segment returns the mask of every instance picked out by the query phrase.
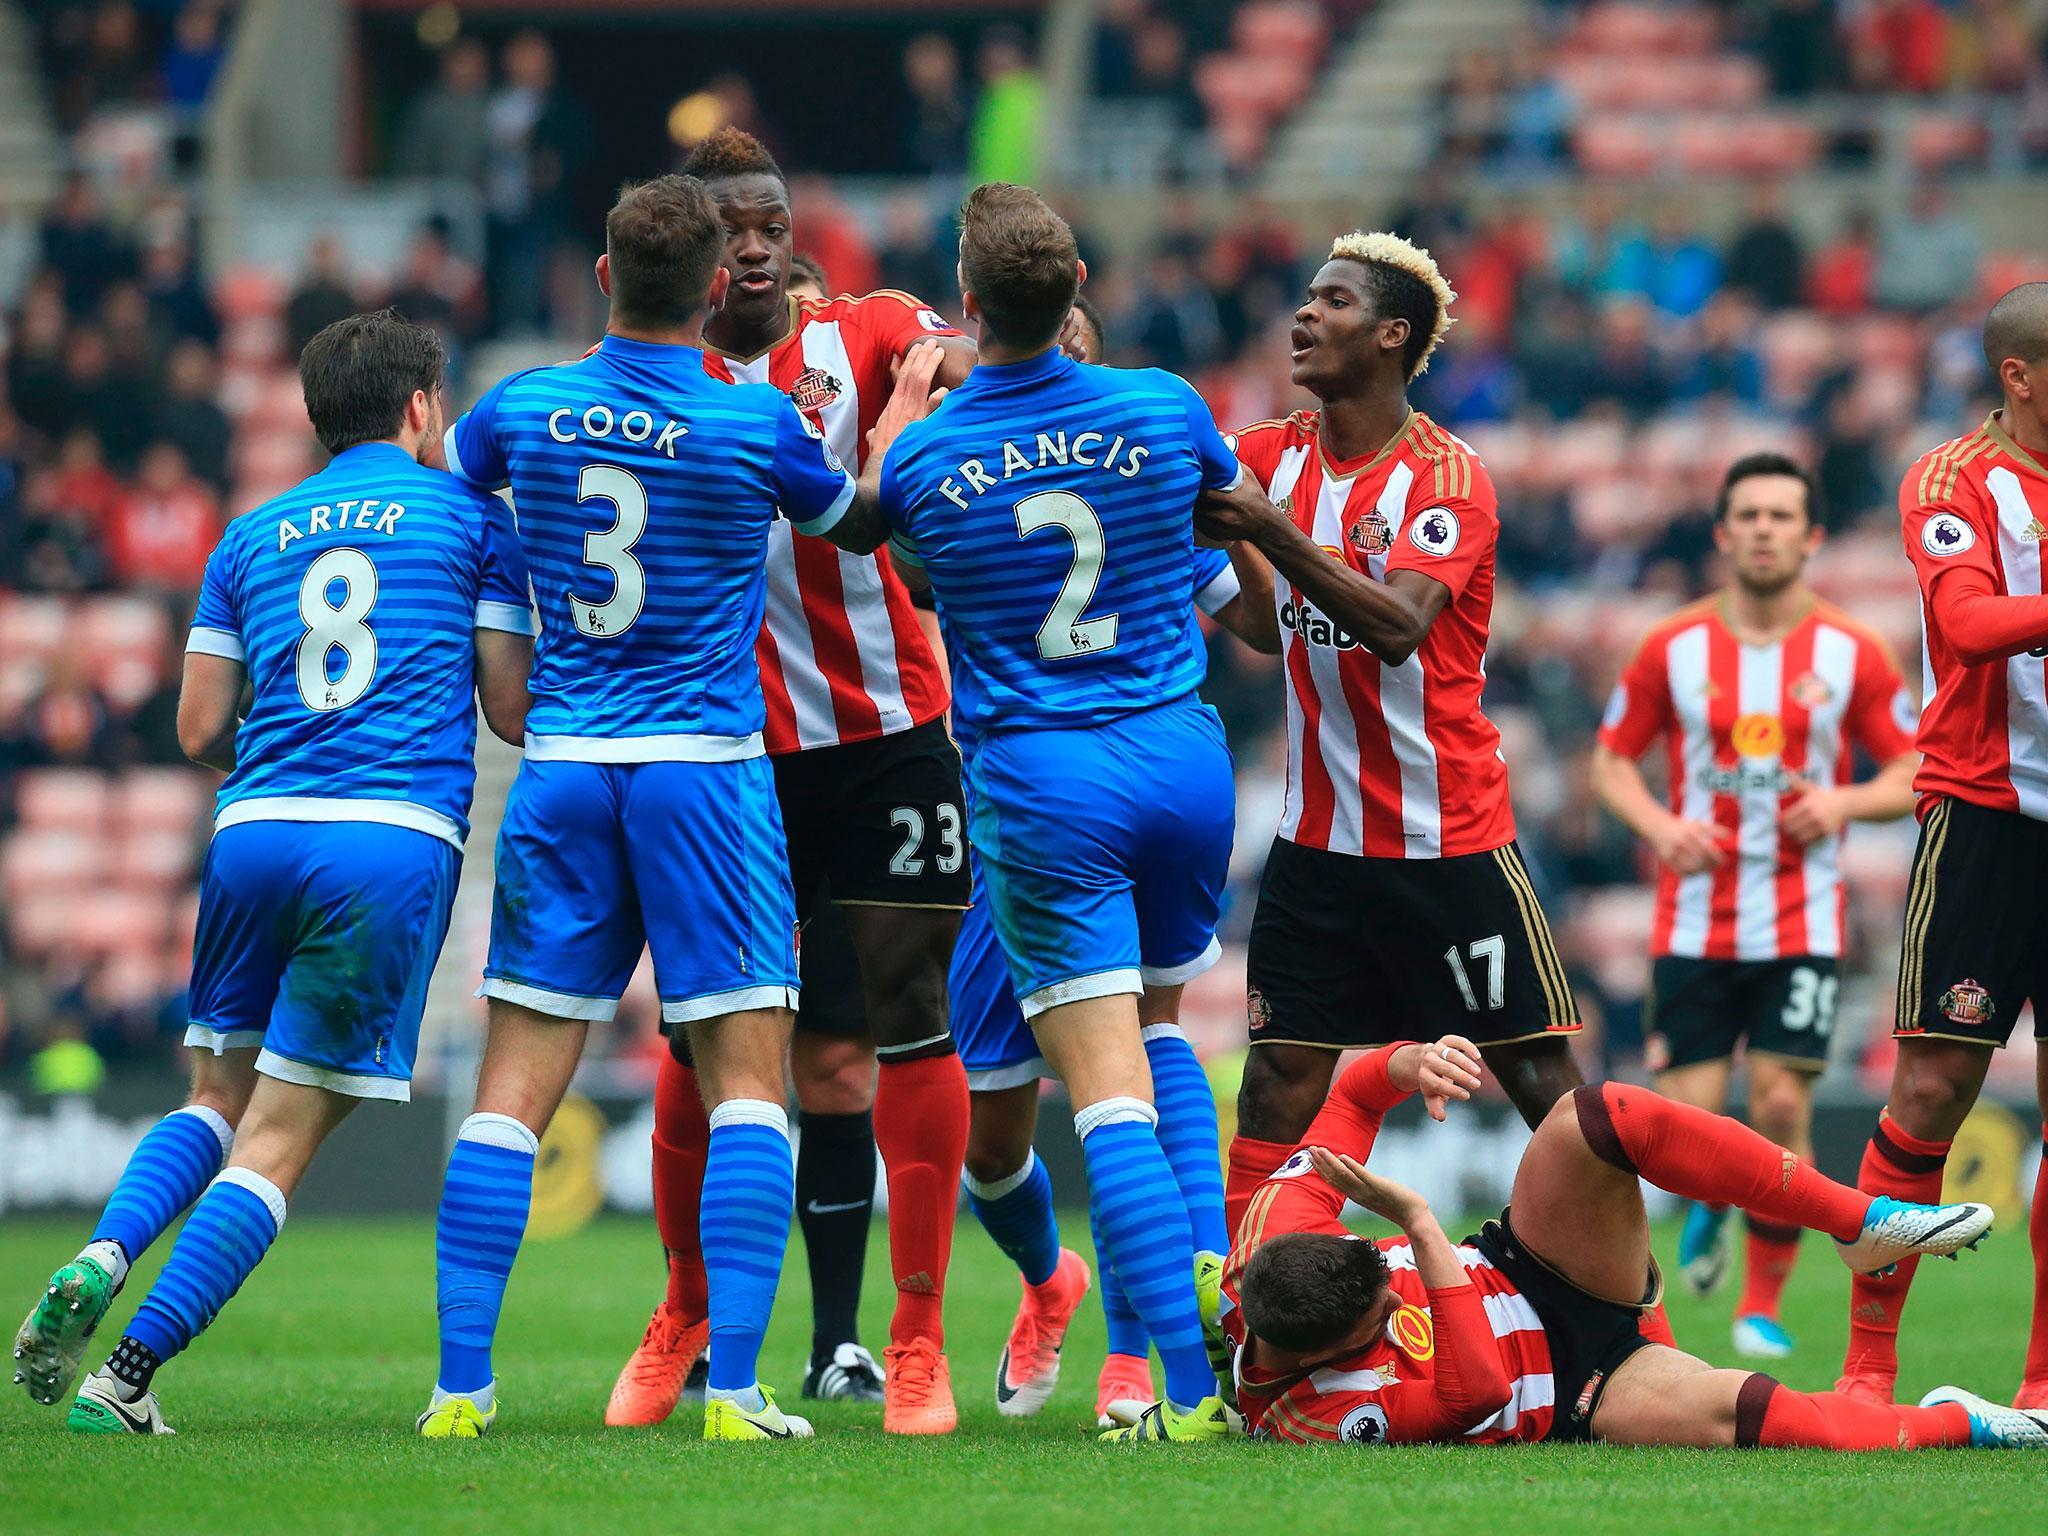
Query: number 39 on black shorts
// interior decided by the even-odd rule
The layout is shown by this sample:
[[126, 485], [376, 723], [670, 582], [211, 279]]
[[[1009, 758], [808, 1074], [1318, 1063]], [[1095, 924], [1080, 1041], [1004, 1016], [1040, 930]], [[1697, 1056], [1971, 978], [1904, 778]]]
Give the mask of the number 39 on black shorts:
[[1475, 854], [1433, 859], [1368, 858], [1303, 847], [1279, 838], [1268, 858], [1248, 947], [1250, 1042], [1348, 1049], [1455, 1031], [1486, 1047], [1573, 1033], [1580, 1027], [1571, 989], [1534, 888], [1514, 844]]

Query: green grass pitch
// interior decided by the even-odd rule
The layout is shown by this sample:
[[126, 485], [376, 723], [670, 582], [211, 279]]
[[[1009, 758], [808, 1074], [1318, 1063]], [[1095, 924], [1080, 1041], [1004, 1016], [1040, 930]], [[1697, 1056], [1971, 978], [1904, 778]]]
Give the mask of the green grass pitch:
[[[1549, 1532], [1757, 1536], [2036, 1528], [2048, 1513], [2048, 1456], [1959, 1452], [1859, 1455], [1635, 1451], [1606, 1447], [1303, 1449], [1245, 1443], [1186, 1451], [1098, 1447], [1088, 1426], [1103, 1329], [1092, 1298], [1069, 1341], [1059, 1395], [1035, 1421], [997, 1418], [989, 1381], [1018, 1293], [1014, 1274], [964, 1212], [947, 1306], [961, 1430], [948, 1440], [910, 1442], [881, 1435], [878, 1410], [819, 1410], [820, 1438], [805, 1446], [703, 1446], [693, 1412], [658, 1430], [604, 1431], [600, 1415], [616, 1368], [637, 1338], [659, 1278], [650, 1224], [606, 1219], [563, 1241], [529, 1243], [513, 1276], [498, 1355], [503, 1405], [495, 1434], [483, 1443], [423, 1443], [409, 1433], [435, 1372], [432, 1231], [428, 1221], [296, 1221], [223, 1319], [158, 1380], [175, 1439], [151, 1442], [77, 1438], [11, 1385], [0, 1396], [0, 1532], [207, 1532], [575, 1532], [955, 1532]], [[2015, 1389], [2025, 1346], [2030, 1279], [2023, 1222], [1957, 1262], [1924, 1265], [1909, 1315], [1902, 1389], [1912, 1395], [1950, 1379], [1998, 1397]], [[1827, 1387], [1842, 1350], [1847, 1276], [1818, 1239], [1809, 1240], [1786, 1313], [1802, 1349], [1776, 1373], [1795, 1386]], [[79, 1224], [10, 1217], [0, 1227], [0, 1302], [8, 1328], [82, 1236]], [[809, 1318], [799, 1249], [779, 1302], [763, 1372], [792, 1400], [798, 1387]], [[1705, 1303], [1674, 1296], [1670, 1312], [1681, 1341], [1726, 1364], [1729, 1295]], [[872, 1347], [885, 1341], [887, 1259], [878, 1227], [863, 1326]], [[142, 1265], [101, 1333], [110, 1346], [169, 1244]], [[1657, 1240], [1668, 1265], [1674, 1233], [1663, 1227]]]

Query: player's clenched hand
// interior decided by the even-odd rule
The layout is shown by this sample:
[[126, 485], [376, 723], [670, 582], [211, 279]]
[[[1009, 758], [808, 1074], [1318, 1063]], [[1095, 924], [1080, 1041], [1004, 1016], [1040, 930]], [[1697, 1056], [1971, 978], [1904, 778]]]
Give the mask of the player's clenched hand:
[[1849, 817], [1838, 789], [1809, 783], [1783, 811], [1780, 821], [1781, 830], [1800, 845], [1809, 845], [1839, 833]]
[[1349, 1156], [1320, 1147], [1311, 1147], [1309, 1151], [1314, 1168], [1330, 1185], [1359, 1206], [1405, 1230], [1431, 1215], [1427, 1203], [1417, 1192], [1369, 1170], [1366, 1165]]
[[894, 389], [875, 425], [868, 434], [868, 464], [878, 466], [897, 437], [907, 425], [927, 417], [949, 391], [934, 387], [934, 381], [944, 358], [944, 349], [933, 340], [920, 340], [908, 350], [897, 366]]
[[1060, 351], [1073, 361], [1086, 364], [1095, 361], [1087, 355], [1087, 330], [1079, 309], [1071, 307], [1056, 340]]
[[1682, 876], [1697, 874], [1719, 866], [1727, 857], [1727, 845], [1732, 839], [1732, 832], [1718, 825], [1674, 817], [1664, 823], [1651, 840], [1652, 849], [1658, 859]]

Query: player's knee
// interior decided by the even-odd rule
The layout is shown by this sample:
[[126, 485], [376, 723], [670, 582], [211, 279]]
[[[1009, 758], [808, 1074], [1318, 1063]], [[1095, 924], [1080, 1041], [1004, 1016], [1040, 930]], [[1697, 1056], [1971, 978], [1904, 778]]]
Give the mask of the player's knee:
[[1980, 1074], [1967, 1071], [1964, 1064], [1952, 1055], [1925, 1057], [1901, 1053], [1886, 1111], [1911, 1136], [1937, 1138], [1952, 1135], [1975, 1101]]
[[795, 1094], [800, 1108], [806, 1113], [828, 1115], [860, 1114], [872, 1108], [875, 1088], [875, 1060], [865, 1040], [838, 1039], [811, 1048], [792, 1051], [791, 1063]]
[[1789, 1078], [1752, 1088], [1749, 1119], [1754, 1130], [1771, 1140], [1781, 1143], [1803, 1138], [1808, 1129], [1810, 1118], [1810, 1089], [1804, 1081], [1796, 1078]]
[[1238, 1125], [1241, 1132], [1259, 1140], [1294, 1141], [1305, 1131], [1327, 1095], [1333, 1057], [1328, 1052], [1314, 1052], [1270, 1045], [1249, 1051], [1238, 1098]]
[[980, 1184], [994, 1184], [1015, 1174], [1024, 1167], [1031, 1154], [1032, 1142], [1029, 1133], [1019, 1137], [1005, 1127], [1000, 1129], [976, 1128], [970, 1133], [964, 1164], [967, 1173]]
[[941, 1032], [946, 1013], [948, 975], [951, 950], [950, 937], [943, 943], [924, 931], [906, 933], [900, 941], [862, 955], [862, 983], [870, 1026], [879, 1045], [910, 1044]]

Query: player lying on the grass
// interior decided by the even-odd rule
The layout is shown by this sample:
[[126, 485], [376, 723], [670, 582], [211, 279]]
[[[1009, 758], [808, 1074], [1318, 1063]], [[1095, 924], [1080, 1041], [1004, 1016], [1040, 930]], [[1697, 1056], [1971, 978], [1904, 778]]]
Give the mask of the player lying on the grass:
[[[1384, 1114], [1418, 1090], [1434, 1118], [1480, 1085], [1478, 1052], [1450, 1035], [1435, 1044], [1382, 1046], [1343, 1071], [1301, 1148], [1253, 1196], [1226, 1275], [1239, 1402], [1253, 1434], [1282, 1440], [1366, 1443], [1602, 1440], [1636, 1445], [1810, 1447], [1851, 1450], [1952, 1446], [2048, 1448], [2048, 1417], [1997, 1406], [1951, 1386], [1933, 1391], [1916, 1407], [1790, 1390], [1767, 1374], [1718, 1368], [1642, 1336], [1646, 1310], [1662, 1290], [1639, 1182], [1834, 1236], [1843, 1263], [1860, 1275], [1921, 1254], [1955, 1255], [1990, 1229], [1989, 1206], [1904, 1204], [1847, 1188], [1736, 1121], [1616, 1082], [1579, 1088], [1561, 1098], [1524, 1149], [1508, 1208], [1463, 1245], [1452, 1245], [1423, 1198], [1365, 1166]], [[1403, 1235], [1374, 1242], [1352, 1237], [1338, 1220], [1346, 1196], [1399, 1227]]]
[[[1033, 1415], [1045, 1405], [1057, 1384], [1063, 1339], [1089, 1285], [1086, 1262], [1061, 1244], [1050, 1179], [1033, 1150], [1042, 1079], [1051, 1074], [1024, 1019], [997, 935], [978, 858], [970, 853], [975, 901], [963, 918], [949, 980], [952, 1026], [972, 1094], [965, 1183], [970, 1205], [995, 1243], [1018, 1264], [1024, 1292], [996, 1372], [997, 1411], [1012, 1418]], [[1179, 994], [1159, 989], [1141, 998], [1141, 1024], [1161, 1142], [1189, 1210], [1198, 1256], [1211, 1251], [1219, 1262], [1227, 1245], [1214, 1092], [1171, 1007]], [[1230, 553], [1198, 547], [1194, 563], [1195, 605], [1250, 647], [1273, 654], [1279, 647], [1269, 568], [1248, 548], [1238, 545]], [[1111, 1428], [1157, 1399], [1149, 1364], [1150, 1338], [1110, 1264], [1097, 1273], [1109, 1344], [1097, 1383], [1097, 1424]], [[1102, 363], [1104, 355], [1100, 318], [1081, 294], [1060, 336], [1060, 348], [1076, 362]]]
[[[448, 927], [474, 780], [475, 698], [494, 732], [513, 744], [522, 737], [532, 650], [526, 567], [504, 506], [421, 464], [439, 443], [444, 352], [433, 333], [388, 311], [340, 320], [310, 340], [299, 362], [308, 414], [332, 461], [317, 475], [231, 524], [209, 560], [188, 645], [177, 719], [181, 744], [192, 759], [227, 772], [203, 873], [186, 1042], [196, 1061], [193, 1101], [152, 1128], [131, 1157], [85, 1250], [58, 1273], [16, 1339], [17, 1380], [45, 1404], [69, 1391], [88, 1339], [141, 1252], [196, 1200], [165, 1266], [106, 1367], [86, 1380], [69, 1413], [71, 1428], [94, 1433], [167, 1433], [150, 1381], [220, 1311], [277, 1237], [289, 1198], [322, 1141], [362, 1099], [406, 1100], [427, 984]], [[238, 721], [246, 679], [254, 702]]]

